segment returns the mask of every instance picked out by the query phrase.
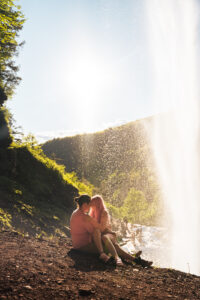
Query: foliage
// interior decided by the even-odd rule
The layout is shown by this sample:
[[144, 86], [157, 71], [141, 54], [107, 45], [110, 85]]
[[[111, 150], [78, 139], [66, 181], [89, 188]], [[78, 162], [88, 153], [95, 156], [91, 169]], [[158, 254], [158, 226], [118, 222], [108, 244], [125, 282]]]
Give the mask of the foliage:
[[0, 207], [0, 223], [1, 223], [3, 228], [10, 228], [11, 226], [11, 215], [6, 212], [2, 209]]
[[69, 173], [65, 172], [65, 167], [66, 166], [57, 164], [55, 161], [47, 157], [44, 153], [41, 147], [38, 143], [34, 135], [30, 134], [23, 138], [22, 144], [19, 146], [26, 146], [32, 154], [36, 159], [44, 164], [47, 168], [55, 170], [59, 175], [61, 179], [65, 181], [73, 186], [78, 190], [79, 190], [79, 193], [86, 193], [90, 195], [92, 195], [92, 191], [94, 187], [89, 182], [85, 184], [79, 180], [75, 172], [73, 172]]
[[68, 234], [67, 226], [69, 221], [69, 217], [72, 211], [76, 207], [72, 199], [80, 193], [92, 193], [92, 186], [89, 186], [79, 181], [75, 173], [70, 174], [65, 172], [65, 167], [56, 164], [56, 162], [46, 157], [34, 137], [30, 135], [25, 137], [21, 144], [13, 142], [11, 146], [7, 149], [0, 149], [0, 204], [3, 210], [3, 213], [0, 212], [0, 226], [4, 228], [5, 226], [18, 231], [24, 234], [27, 233], [38, 237], [43, 235]]
[[82, 181], [79, 180], [75, 172], [70, 172], [72, 173], [65, 173], [64, 175], [64, 179], [70, 183], [78, 189], [80, 194], [85, 194], [85, 193], [91, 196], [92, 196], [93, 190], [94, 190], [94, 186], [91, 183], [87, 182], [87, 184]]
[[134, 223], [138, 223], [143, 224], [145, 219], [145, 213], [148, 208], [148, 204], [142, 191], [138, 191], [133, 188], [131, 188], [124, 202], [123, 209], [123, 214], [127, 216], [129, 222]]
[[[43, 150], [49, 157], [53, 157], [58, 163], [62, 162], [65, 166], [68, 172], [75, 171], [81, 181], [85, 178], [93, 185], [96, 193], [102, 194], [112, 214], [119, 218], [126, 216], [134, 222], [139, 221], [143, 223], [155, 224], [160, 212], [159, 202], [161, 198], [159, 195], [159, 183], [156, 175], [153, 158], [150, 145], [145, 127], [147, 125], [150, 130], [152, 119], [149, 119], [133, 122], [114, 128], [110, 128], [99, 133], [78, 135], [73, 137], [60, 138], [49, 141], [42, 145]], [[138, 204], [133, 207], [134, 198]], [[140, 197], [135, 194], [139, 193]]]
[[142, 191], [138, 191], [133, 188], [131, 188], [127, 196], [124, 201], [123, 205], [119, 207], [117, 207], [108, 202], [106, 202], [106, 206], [108, 209], [112, 217], [123, 220], [125, 219], [134, 224], [135, 223], [149, 225], [153, 225], [157, 224], [158, 220], [159, 200], [157, 197], [150, 203], [148, 203]]
[[19, 6], [15, 5], [13, 0], [1, 0], [0, 3], [0, 105], [6, 100], [6, 96], [11, 96], [15, 87], [19, 82], [20, 78], [17, 75], [18, 68], [14, 62], [13, 57], [17, 55], [18, 51], [22, 44], [18, 40], [19, 32], [22, 28], [24, 21], [25, 21], [24, 16], [21, 11]]
[[9, 124], [9, 111], [4, 107], [0, 107], [0, 148], [4, 147], [4, 148], [9, 146], [11, 144], [12, 140], [11, 132]]
[[15, 86], [19, 83], [20, 79], [17, 75], [18, 69], [14, 61], [14, 57], [18, 54], [18, 50], [23, 45], [18, 40], [19, 33], [22, 28], [23, 24], [25, 20], [19, 6], [16, 6], [12, 0], [1, 0], [0, 3], [0, 147], [6, 148], [11, 144], [12, 140], [11, 129], [10, 124], [11, 116], [9, 112], [6, 108], [2, 106], [5, 101], [8, 97], [12, 95], [14, 90]]

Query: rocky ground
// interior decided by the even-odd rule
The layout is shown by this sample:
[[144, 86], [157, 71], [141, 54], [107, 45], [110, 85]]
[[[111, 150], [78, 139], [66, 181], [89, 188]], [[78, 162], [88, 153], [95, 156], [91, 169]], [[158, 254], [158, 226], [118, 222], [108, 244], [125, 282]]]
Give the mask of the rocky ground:
[[174, 270], [158, 268], [143, 268], [140, 266], [134, 266], [127, 263], [122, 267], [115, 267], [114, 264], [106, 265], [99, 261], [97, 257], [93, 256], [84, 255], [72, 250], [71, 241], [69, 238], [55, 238], [52, 240], [36, 239], [31, 237], [24, 237], [14, 232], [2, 231], [0, 234], [0, 299], [61, 299], [150, 299], [186, 299], [190, 300], [195, 299], [200, 299], [200, 277]]

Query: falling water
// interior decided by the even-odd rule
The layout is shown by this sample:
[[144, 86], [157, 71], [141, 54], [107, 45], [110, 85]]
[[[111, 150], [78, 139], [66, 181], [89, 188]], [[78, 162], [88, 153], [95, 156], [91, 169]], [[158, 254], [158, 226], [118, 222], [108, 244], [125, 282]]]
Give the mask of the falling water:
[[199, 157], [200, 153], [199, 132], [199, 103], [198, 76], [197, 72], [199, 65], [197, 53], [198, 39], [197, 33], [199, 4], [194, 0], [146, 0], [147, 26], [149, 41], [149, 46], [152, 65], [152, 78], [154, 94], [154, 103], [157, 111], [167, 111], [167, 113], [162, 113], [155, 118], [153, 131], [152, 135], [153, 147], [160, 180], [163, 188], [163, 192], [166, 206], [166, 225], [170, 232], [171, 266], [184, 271], [193, 273], [200, 274], [200, 170]]

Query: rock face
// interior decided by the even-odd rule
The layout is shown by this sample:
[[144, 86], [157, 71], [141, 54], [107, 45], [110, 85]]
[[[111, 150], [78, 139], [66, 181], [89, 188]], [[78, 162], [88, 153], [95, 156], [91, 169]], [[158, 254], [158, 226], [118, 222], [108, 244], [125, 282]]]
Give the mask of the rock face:
[[5, 231], [0, 232], [0, 233], [0, 299], [87, 299], [119, 299], [200, 299], [200, 277], [193, 275], [184, 273], [174, 270], [158, 268], [143, 268], [139, 266], [135, 266], [125, 263], [123, 267], [116, 268], [113, 264], [106, 265], [99, 261], [96, 256], [81, 254], [72, 249], [70, 238], [57, 238], [50, 240], [37, 239], [28, 237], [24, 237], [16, 233]]

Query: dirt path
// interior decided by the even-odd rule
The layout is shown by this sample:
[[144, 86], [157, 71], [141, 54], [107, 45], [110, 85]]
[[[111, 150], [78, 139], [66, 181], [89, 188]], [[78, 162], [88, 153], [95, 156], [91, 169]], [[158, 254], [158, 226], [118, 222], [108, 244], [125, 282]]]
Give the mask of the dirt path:
[[156, 268], [145, 269], [127, 264], [123, 267], [117, 268], [113, 265], [106, 266], [97, 259], [99, 258], [80, 254], [72, 250], [70, 238], [57, 238], [48, 241], [29, 237], [23, 237], [18, 234], [4, 231], [0, 233], [0, 299], [35, 299], [39, 300], [48, 299], [132, 299], [186, 299], [190, 300], [195, 299], [200, 299], [200, 277], [173, 270]]

